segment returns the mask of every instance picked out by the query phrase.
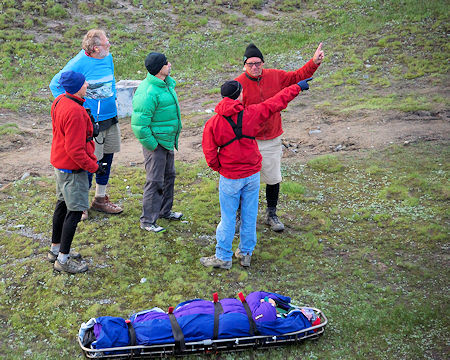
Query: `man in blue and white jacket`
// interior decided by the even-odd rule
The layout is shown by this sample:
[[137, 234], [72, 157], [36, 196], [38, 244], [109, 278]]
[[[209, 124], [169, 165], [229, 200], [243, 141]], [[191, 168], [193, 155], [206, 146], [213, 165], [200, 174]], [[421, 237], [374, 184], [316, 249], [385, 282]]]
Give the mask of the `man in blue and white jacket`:
[[[82, 44], [82, 49], [75, 57], [71, 59], [59, 73], [54, 76], [49, 86], [51, 91], [55, 98], [65, 92], [58, 82], [63, 72], [70, 71], [82, 73], [89, 85], [86, 93], [84, 106], [90, 109], [93, 116], [99, 127], [99, 134], [96, 138], [95, 156], [99, 159], [99, 163], [106, 163], [106, 173], [101, 176], [96, 175], [96, 186], [95, 197], [90, 208], [110, 214], [117, 214], [123, 212], [122, 208], [111, 202], [106, 194], [106, 189], [109, 178], [112, 161], [115, 153], [120, 151], [120, 130], [117, 117], [115, 81], [113, 60], [109, 50], [111, 46], [104, 30], [90, 29], [84, 37]], [[87, 219], [88, 215], [86, 210], [82, 215], [82, 220]], [[89, 174], [89, 186], [91, 186], [93, 174]]]

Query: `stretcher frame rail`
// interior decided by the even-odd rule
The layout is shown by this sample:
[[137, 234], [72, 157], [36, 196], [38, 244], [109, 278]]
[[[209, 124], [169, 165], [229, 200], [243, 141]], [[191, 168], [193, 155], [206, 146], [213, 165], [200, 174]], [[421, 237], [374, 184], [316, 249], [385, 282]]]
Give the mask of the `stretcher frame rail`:
[[[309, 307], [321, 318], [321, 324], [314, 326], [294, 332], [287, 333], [280, 335], [258, 335], [246, 337], [238, 337], [214, 340], [210, 339], [192, 342], [186, 342], [184, 351], [179, 352], [174, 343], [150, 345], [141, 345], [96, 349], [92, 349], [84, 347], [80, 339], [76, 337], [84, 355], [88, 359], [112, 359], [116, 360], [135, 359], [148, 359], [161, 358], [170, 356], [174, 357], [178, 357], [202, 353], [209, 354], [220, 352], [243, 351], [250, 349], [261, 349], [292, 344], [300, 343], [306, 340], [315, 340], [322, 336], [325, 330], [328, 320], [321, 310]], [[107, 352], [112, 352], [109, 354], [104, 354]]]

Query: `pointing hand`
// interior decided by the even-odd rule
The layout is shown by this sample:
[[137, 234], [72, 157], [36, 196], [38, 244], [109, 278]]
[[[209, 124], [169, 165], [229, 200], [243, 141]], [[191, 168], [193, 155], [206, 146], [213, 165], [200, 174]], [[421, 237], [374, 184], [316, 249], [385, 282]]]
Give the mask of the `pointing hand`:
[[320, 65], [324, 57], [324, 52], [322, 49], [322, 43], [320, 43], [314, 54], [313, 58], [313, 62], [317, 65]]
[[312, 80], [314, 78], [312, 77], [304, 80], [301, 80], [298, 84], [301, 88], [302, 91], [308, 90], [309, 88], [308, 82]]

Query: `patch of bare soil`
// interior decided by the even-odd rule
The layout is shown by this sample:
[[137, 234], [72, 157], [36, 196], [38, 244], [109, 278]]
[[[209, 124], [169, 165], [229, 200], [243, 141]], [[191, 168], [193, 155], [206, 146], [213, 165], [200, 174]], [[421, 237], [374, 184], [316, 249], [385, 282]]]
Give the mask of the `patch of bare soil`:
[[[284, 157], [293, 161], [305, 162], [312, 157], [322, 154], [338, 152], [352, 152], [369, 149], [382, 149], [392, 144], [406, 145], [418, 141], [439, 141], [448, 142], [450, 131], [449, 111], [445, 110], [434, 112], [423, 111], [411, 113], [376, 111], [359, 111], [346, 116], [331, 114], [315, 109], [310, 105], [301, 105], [295, 101], [282, 113], [284, 133], [283, 137], [284, 149]], [[0, 147], [0, 188], [23, 177], [27, 173], [33, 176], [50, 176], [53, 170], [49, 162], [52, 132], [50, 116], [19, 115], [6, 111], [0, 111], [0, 124], [16, 123], [22, 131], [17, 135], [3, 135]], [[126, 166], [142, 166], [143, 160], [142, 149], [131, 130], [129, 118], [120, 120], [122, 139], [122, 151], [116, 155], [114, 163]], [[184, 129], [180, 135], [179, 150], [176, 154], [176, 160], [187, 162], [196, 162], [204, 158], [201, 147], [202, 127]], [[192, 98], [181, 103], [182, 109], [192, 111]], [[201, 104], [205, 99], [201, 99], [196, 103]], [[209, 108], [215, 105], [210, 103]]]

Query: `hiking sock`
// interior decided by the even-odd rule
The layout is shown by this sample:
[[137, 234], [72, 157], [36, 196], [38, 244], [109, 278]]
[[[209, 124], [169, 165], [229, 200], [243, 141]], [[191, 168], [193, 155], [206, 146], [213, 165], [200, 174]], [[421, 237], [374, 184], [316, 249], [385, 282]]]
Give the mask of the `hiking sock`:
[[269, 184], [266, 185], [266, 193], [267, 207], [270, 208], [275, 208], [276, 210], [279, 194], [280, 183], [279, 183], [271, 185]]
[[105, 197], [106, 193], [106, 189], [107, 185], [103, 185], [97, 184], [96, 185], [95, 197]]
[[60, 244], [52, 244], [50, 250], [53, 254], [58, 255], [60, 248]]
[[60, 262], [58, 263], [64, 264], [66, 263], [69, 257], [69, 254], [64, 254], [60, 252], [59, 253], [57, 259]]

